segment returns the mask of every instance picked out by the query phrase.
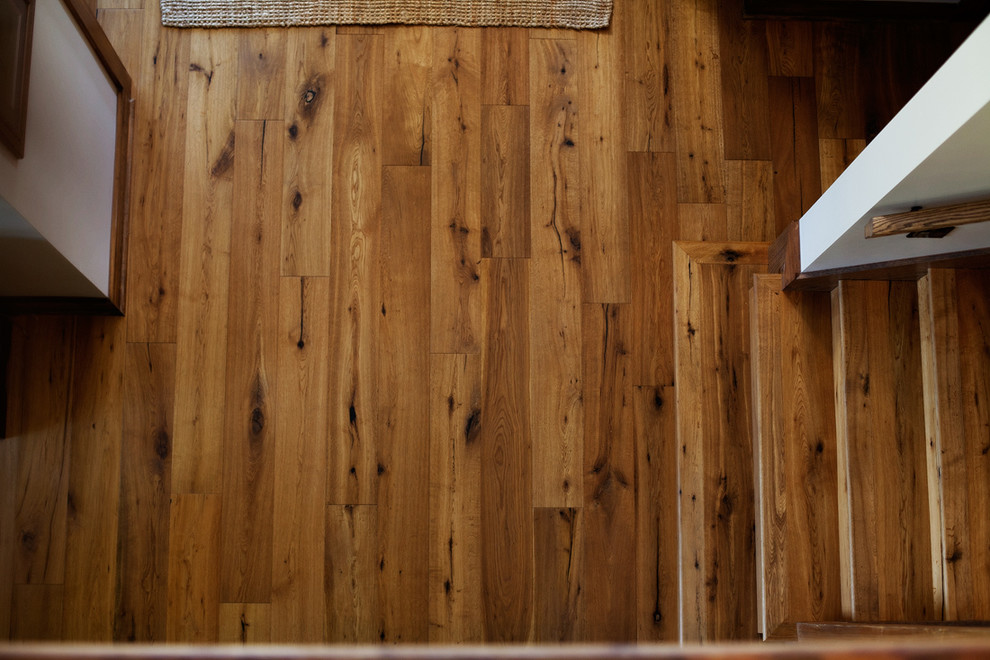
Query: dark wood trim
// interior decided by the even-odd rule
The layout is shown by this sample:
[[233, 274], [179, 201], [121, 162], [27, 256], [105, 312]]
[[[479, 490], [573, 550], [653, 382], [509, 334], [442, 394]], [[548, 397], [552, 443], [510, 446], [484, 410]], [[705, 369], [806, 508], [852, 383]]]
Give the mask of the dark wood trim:
[[800, 254], [800, 244], [799, 221], [792, 221], [781, 233], [771, 245], [768, 254], [768, 270], [772, 273], [780, 273], [782, 277], [782, 285], [785, 289], [799, 274], [801, 265]]
[[948, 229], [963, 225], [990, 221], [990, 199], [964, 203], [919, 209], [906, 212], [873, 217], [864, 230], [866, 239], [916, 232], [928, 232], [933, 230]]
[[31, 54], [33, 41], [33, 31], [35, 4], [35, 0], [24, 0], [25, 6], [24, 30], [25, 38], [24, 49], [19, 53], [20, 61], [14, 66], [19, 69], [14, 92], [17, 104], [14, 120], [15, 124], [10, 127], [6, 120], [0, 121], [0, 140], [13, 154], [18, 159], [23, 158], [24, 154], [30, 73]]
[[0, 440], [7, 438], [7, 412], [8, 392], [9, 374], [8, 374], [12, 335], [12, 325], [10, 319], [5, 316], [0, 316]]
[[821, 0], [806, 2], [798, 0], [745, 0], [744, 13], [747, 18], [803, 19], [822, 20], [905, 20], [928, 21], [933, 20], [980, 21], [990, 13], [990, 3], [986, 0], [962, 0], [953, 4], [926, 2], [908, 2], [900, 1], [874, 2], [851, 0]]
[[123, 310], [107, 298], [57, 297], [0, 297], [0, 314], [12, 316], [36, 314], [123, 316]]
[[[126, 263], [129, 217], [132, 143], [132, 130], [134, 118], [134, 102], [131, 77], [99, 23], [90, 5], [84, 0], [62, 0], [97, 57], [117, 91], [117, 125], [115, 150], [114, 191], [112, 207], [110, 259], [108, 278], [108, 296], [112, 312], [95, 312], [102, 313], [123, 314], [126, 300]], [[88, 309], [92, 305], [84, 304]]]
[[990, 268], [990, 247], [982, 249], [938, 255], [934, 255], [833, 269], [798, 274], [794, 279], [783, 287], [786, 290], [813, 290], [828, 291], [835, 288], [840, 280], [916, 280], [923, 276], [930, 267], [949, 268]]

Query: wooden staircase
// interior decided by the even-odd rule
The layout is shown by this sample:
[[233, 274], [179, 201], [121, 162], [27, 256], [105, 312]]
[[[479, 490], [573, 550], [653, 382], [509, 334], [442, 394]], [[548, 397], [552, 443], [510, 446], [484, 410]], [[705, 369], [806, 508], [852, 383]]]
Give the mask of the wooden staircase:
[[990, 620], [990, 270], [931, 270], [918, 281], [843, 281], [831, 292], [781, 292], [779, 275], [767, 274], [763, 243], [675, 243], [674, 252], [678, 478], [681, 526], [680, 543], [681, 637], [684, 642], [746, 638], [755, 629], [765, 639], [797, 639], [799, 623], [834, 622], [937, 623]]

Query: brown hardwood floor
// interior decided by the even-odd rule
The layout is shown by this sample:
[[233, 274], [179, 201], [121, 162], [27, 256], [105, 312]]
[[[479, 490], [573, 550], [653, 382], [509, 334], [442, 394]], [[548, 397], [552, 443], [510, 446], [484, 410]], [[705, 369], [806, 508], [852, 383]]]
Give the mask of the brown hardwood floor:
[[[21, 317], [13, 323], [9, 438], [0, 442], [0, 638], [163, 641], [388, 642], [678, 640], [680, 627], [700, 631], [699, 621], [679, 621], [672, 240], [768, 241], [804, 211], [959, 42], [966, 27], [742, 20], [739, 0], [615, 0], [614, 24], [606, 31], [360, 27], [202, 31], [161, 29], [155, 0], [104, 0], [98, 16], [135, 79], [136, 113], [126, 319]], [[756, 637], [754, 565], [743, 557], [726, 618], [737, 622], [726, 637]], [[730, 527], [747, 530], [754, 507], [741, 506]]]

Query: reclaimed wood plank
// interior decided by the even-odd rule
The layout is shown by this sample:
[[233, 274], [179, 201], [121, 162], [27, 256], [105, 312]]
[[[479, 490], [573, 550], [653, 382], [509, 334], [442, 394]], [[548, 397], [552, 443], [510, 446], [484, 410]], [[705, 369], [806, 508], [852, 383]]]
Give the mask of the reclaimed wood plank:
[[[578, 126], [577, 147], [580, 155], [581, 197], [581, 226], [583, 293], [583, 302], [622, 303], [630, 301], [629, 234], [628, 203], [626, 190], [627, 172], [625, 131], [626, 119], [620, 102], [602, 104], [592, 103], [583, 109]], [[579, 32], [576, 41], [577, 86], [585, 98], [623, 99], [624, 75], [621, 38], [617, 31], [607, 32]]]
[[329, 366], [325, 357], [329, 352], [329, 311], [325, 304], [329, 297], [329, 278], [284, 278], [279, 283], [279, 330], [277, 336], [277, 403], [274, 481], [272, 571], [272, 592], [270, 620], [272, 642], [318, 643], [323, 641], [325, 621], [324, 575], [326, 510], [324, 502], [328, 424], [326, 403], [329, 389]]
[[283, 123], [275, 121], [237, 121], [233, 129], [237, 155], [233, 167], [233, 215], [237, 224], [231, 228], [226, 354], [225, 401], [223, 449], [221, 535], [221, 601], [226, 602], [267, 602], [271, 600], [275, 439], [277, 419], [276, 353], [278, 316], [279, 228], [278, 206], [282, 183]]
[[432, 152], [431, 326], [431, 351], [437, 353], [447, 352], [476, 353], [480, 350], [481, 315], [480, 294], [481, 223], [480, 219], [481, 97], [480, 81], [481, 38], [478, 30], [443, 28], [434, 33], [433, 73]]
[[328, 448], [327, 501], [334, 504], [375, 504], [378, 496], [380, 446], [375, 427], [377, 393], [375, 380], [380, 310], [381, 141], [381, 97], [383, 82], [383, 39], [378, 35], [338, 35], [336, 42], [338, 66], [335, 81], [333, 200], [331, 311], [331, 386], [328, 404], [330, 431]]
[[717, 244], [727, 240], [728, 232], [728, 221], [727, 208], [724, 203], [712, 204], [694, 204], [682, 203], [677, 205], [678, 223], [676, 236], [681, 240], [710, 242]]
[[130, 343], [126, 346], [124, 383], [123, 434], [120, 481], [120, 505], [118, 533], [114, 641], [163, 642], [166, 636], [169, 506], [175, 375], [175, 344]]
[[481, 125], [482, 141], [481, 160], [481, 258], [529, 258], [531, 250], [530, 193], [530, 139], [529, 108], [525, 106], [487, 106], [482, 106]]
[[427, 642], [429, 631], [429, 574], [430, 392], [421, 382], [430, 369], [429, 342], [430, 304], [430, 168], [417, 167], [385, 167], [382, 180], [381, 277], [381, 312], [379, 320], [378, 423], [381, 450], [378, 471], [381, 475], [379, 519], [379, 549], [385, 566], [379, 570], [380, 600], [386, 642], [395, 643]]
[[276, 28], [261, 28], [238, 32], [237, 97], [236, 103], [238, 120], [282, 120], [285, 116], [285, 107], [287, 31]]
[[528, 66], [530, 41], [528, 29], [519, 27], [495, 27], [481, 30], [481, 103], [488, 105], [503, 105], [524, 106], [529, 104], [530, 83]]
[[285, 112], [288, 140], [285, 147], [284, 170], [285, 175], [282, 205], [281, 274], [285, 276], [323, 276], [331, 273], [332, 186], [326, 173], [332, 171], [334, 134], [334, 94], [336, 35], [331, 27], [296, 28], [289, 32], [285, 58], [290, 69], [286, 73]]
[[774, 183], [773, 164], [769, 161], [741, 160], [743, 161], [726, 161], [726, 205], [727, 221], [726, 234], [729, 241], [773, 241], [777, 235], [773, 188]]
[[767, 78], [769, 66], [764, 21], [743, 18], [743, 0], [729, 0], [718, 3], [718, 42], [722, 95], [724, 155], [725, 159], [770, 160], [770, 118]]
[[217, 642], [219, 638], [220, 536], [221, 496], [214, 494], [180, 494], [172, 496], [170, 504], [168, 590], [166, 637], [168, 642], [199, 643]]
[[350, 643], [380, 641], [384, 633], [379, 607], [377, 581], [380, 560], [377, 551], [377, 507], [373, 505], [328, 505], [326, 509], [325, 576], [326, 617], [325, 628], [325, 640], [330, 643]]
[[429, 166], [431, 161], [432, 124], [431, 113], [433, 100], [431, 92], [434, 28], [420, 26], [390, 26], [385, 29], [384, 60], [384, 88], [383, 97], [391, 100], [383, 105], [383, 125], [389, 128], [383, 132], [382, 158], [383, 165]]
[[75, 343], [68, 445], [71, 456], [69, 472], [62, 634], [66, 640], [110, 642], [113, 637], [120, 481], [126, 326], [122, 318], [92, 317], [77, 321]]
[[822, 192], [828, 189], [832, 184], [862, 151], [866, 145], [866, 141], [862, 139], [819, 139], [819, 152], [821, 176], [821, 188]]
[[179, 278], [178, 333], [176, 339], [176, 376], [172, 476], [172, 494], [221, 492], [222, 466], [225, 390], [228, 276], [233, 198], [234, 126], [237, 44], [235, 34], [228, 31], [193, 32], [190, 48], [185, 166], [183, 172], [183, 226]]
[[813, 79], [770, 77], [769, 82], [771, 116], [771, 149], [774, 172], [773, 189], [776, 228], [779, 232], [791, 222], [800, 218], [821, 195], [821, 178], [818, 151], [818, 133], [816, 129]]
[[547, 643], [562, 643], [579, 641], [582, 637], [583, 615], [582, 577], [584, 573], [582, 508], [560, 508], [534, 507], [534, 610], [533, 641]]
[[679, 638], [678, 543], [676, 400], [673, 384], [658, 386], [637, 386], [633, 388], [633, 425], [636, 444], [637, 588], [636, 624], [638, 641], [675, 643]]
[[582, 505], [583, 415], [581, 348], [581, 225], [579, 156], [575, 144], [577, 129], [576, 43], [572, 40], [533, 40], [530, 52], [530, 138], [531, 182], [530, 325], [531, 430], [533, 437], [533, 502], [536, 507], [578, 507]]
[[10, 631], [11, 613], [14, 585], [13, 567], [17, 543], [16, 529], [17, 495], [16, 486], [17, 482], [16, 477], [18, 467], [19, 439], [12, 437], [0, 438], [0, 473], [8, 476], [0, 484], [0, 640], [11, 639]]
[[481, 385], [481, 357], [477, 355], [433, 354], [430, 365], [430, 517], [429, 582], [430, 642], [482, 642], [485, 638], [482, 599], [481, 526], [481, 447], [479, 442], [482, 404]]
[[529, 423], [529, 269], [526, 260], [508, 259], [491, 259], [482, 261], [483, 312], [482, 404], [480, 421], [481, 463], [481, 496], [480, 500], [482, 589], [486, 640], [522, 642], [530, 638], [533, 622], [532, 438]]
[[858, 79], [858, 72], [867, 69], [864, 48], [868, 40], [866, 25], [853, 22], [822, 22], [814, 24], [813, 43], [814, 82], [817, 104], [817, 137], [825, 139], [867, 139], [866, 116], [867, 106], [863, 97], [863, 87]]
[[584, 486], [584, 547], [585, 639], [589, 641], [615, 641], [635, 639], [637, 634], [636, 609], [636, 545], [629, 540], [634, 538], [636, 525], [635, 474], [635, 452], [632, 420], [630, 339], [633, 319], [629, 305], [583, 304], [582, 319], [585, 395]]
[[849, 564], [842, 574], [849, 577], [848, 614], [856, 621], [931, 620], [935, 610], [931, 555], [922, 391], [920, 336], [916, 284], [906, 282], [841, 282], [837, 290], [838, 326], [832, 328], [842, 346], [837, 366], [838, 399], [836, 413], [837, 435], [845, 460], [840, 461], [840, 483], [847, 482], [848, 497], [840, 501], [839, 522], [848, 535], [849, 553], [842, 556]]
[[622, 18], [626, 75], [624, 97], [626, 122], [626, 149], [631, 152], [672, 152], [676, 150], [673, 113], [674, 93], [670, 86], [671, 77], [670, 26], [668, 11], [664, 4], [655, 0], [617, 4], [613, 11], [623, 13]]
[[14, 586], [11, 605], [10, 628], [10, 639], [14, 641], [39, 641], [56, 642], [62, 639], [63, 586], [44, 584], [19, 584]]
[[271, 641], [271, 614], [272, 606], [268, 603], [221, 603], [218, 610], [219, 642], [223, 644], [263, 644]]
[[768, 73], [772, 76], [797, 77], [814, 77], [813, 40], [812, 23], [807, 21], [789, 20], [767, 20], [765, 24], [768, 55]]

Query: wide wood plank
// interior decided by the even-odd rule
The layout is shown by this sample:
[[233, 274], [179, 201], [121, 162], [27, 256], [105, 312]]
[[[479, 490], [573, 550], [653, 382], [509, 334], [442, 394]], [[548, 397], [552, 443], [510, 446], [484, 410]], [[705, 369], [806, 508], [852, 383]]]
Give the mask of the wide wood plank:
[[819, 139], [819, 152], [821, 176], [821, 188], [822, 192], [828, 189], [866, 146], [866, 141], [862, 139]]
[[271, 635], [274, 642], [316, 643], [323, 640], [325, 623], [324, 572], [326, 515], [323, 495], [326, 481], [327, 406], [329, 367], [324, 357], [328, 352], [329, 334], [329, 313], [325, 303], [329, 296], [329, 278], [286, 278], [281, 279], [278, 296], [277, 373], [277, 404], [274, 476]]
[[333, 196], [332, 270], [330, 298], [331, 322], [331, 386], [328, 407], [330, 430], [328, 449], [327, 498], [333, 504], [372, 504], [377, 502], [380, 448], [375, 426], [376, 396], [377, 328], [380, 315], [381, 134], [381, 97], [383, 81], [383, 39], [377, 35], [339, 35], [336, 42], [338, 66], [335, 81]]
[[769, 161], [740, 160], [726, 162], [726, 236], [729, 241], [772, 241], [777, 237], [778, 229], [775, 217], [774, 190], [774, 174], [773, 163]]
[[10, 639], [14, 641], [39, 641], [56, 642], [62, 639], [63, 585], [24, 584], [14, 586], [11, 603], [10, 626]]
[[0, 485], [0, 549], [0, 585], [0, 640], [10, 639], [10, 622], [13, 593], [13, 570], [16, 545], [16, 478], [12, 477], [17, 474], [19, 442], [16, 438], [6, 437], [0, 441], [0, 472], [8, 476]]
[[435, 354], [430, 357], [430, 451], [429, 582], [430, 642], [479, 642], [485, 639], [482, 600], [481, 535], [481, 448], [479, 439], [481, 418], [481, 356], [473, 355]]
[[912, 282], [843, 282], [832, 297], [838, 325], [833, 325], [833, 335], [841, 350], [835, 351], [836, 425], [840, 456], [838, 481], [848, 489], [848, 496], [840, 500], [839, 523], [848, 537], [849, 553], [842, 552], [844, 580], [847, 575], [850, 591], [842, 612], [856, 621], [930, 621], [935, 615], [930, 538], [922, 389], [921, 357], [916, 285]]
[[657, 387], [635, 386], [632, 391], [636, 456], [637, 493], [636, 497], [637, 537], [636, 551], [637, 571], [636, 609], [637, 641], [675, 643], [679, 638], [679, 595], [677, 558], [678, 542], [676, 400], [674, 386], [666, 385]]
[[271, 596], [274, 468], [277, 388], [275, 379], [278, 312], [279, 232], [278, 203], [282, 180], [283, 131], [281, 122], [237, 121], [234, 130], [237, 155], [233, 165], [233, 221], [231, 230], [226, 355], [225, 409], [223, 448], [221, 538], [221, 599], [225, 602], [270, 602]]
[[984, 298], [990, 285], [985, 273], [978, 270], [931, 269], [918, 283], [924, 384], [930, 510], [932, 522], [932, 557], [937, 609], [941, 605], [945, 619], [951, 621], [981, 620], [990, 609], [984, 586], [987, 580], [987, 561], [980, 549], [990, 536], [986, 507], [990, 499], [985, 476], [988, 464], [984, 431], [989, 420], [985, 402], [990, 394], [984, 349], [990, 342], [985, 324], [988, 310]]
[[481, 64], [481, 98], [483, 104], [524, 106], [528, 104], [530, 91], [528, 62], [530, 45], [529, 32], [526, 28], [514, 27], [495, 27], [481, 30], [482, 59]]
[[70, 434], [67, 440], [71, 454], [69, 476], [62, 634], [68, 640], [109, 642], [113, 639], [118, 522], [118, 500], [120, 491], [123, 391], [126, 328], [122, 318], [93, 317], [77, 321], [73, 372]]
[[383, 131], [382, 159], [384, 165], [429, 165], [431, 161], [432, 124], [431, 113], [433, 102], [431, 91], [434, 29], [426, 26], [391, 26], [385, 29], [384, 60], [384, 98], [392, 99], [383, 108], [383, 125], [390, 129]]
[[814, 72], [812, 23], [806, 21], [786, 20], [766, 20], [766, 33], [768, 56], [768, 73], [772, 76], [799, 77], [812, 77]]
[[679, 461], [678, 466], [681, 506], [681, 591], [684, 597], [681, 626], [682, 641], [708, 641], [753, 638], [757, 632], [755, 567], [753, 459], [750, 421], [749, 342], [749, 309], [747, 295], [752, 275], [765, 269], [766, 243], [674, 243], [675, 326]]
[[723, 142], [722, 120], [721, 67], [720, 63], [717, 3], [712, 0], [687, 0], [669, 6], [671, 26], [671, 86], [683, 91], [674, 95], [674, 121], [677, 149], [678, 189], [678, 201], [688, 203], [718, 203], [724, 199]]
[[430, 170], [422, 167], [386, 167], [383, 174], [380, 272], [382, 281], [379, 326], [380, 350], [377, 379], [378, 403], [377, 423], [381, 449], [378, 470], [381, 476], [379, 517], [379, 550], [385, 566], [379, 569], [380, 590], [385, 640], [394, 643], [427, 642], [429, 637], [429, 608], [424, 606], [429, 600], [429, 548], [430, 392], [422, 383], [430, 368], [429, 343], [430, 301], [429, 267], [430, 241]]
[[170, 505], [168, 587], [166, 638], [169, 642], [201, 643], [217, 642], [219, 638], [220, 536], [221, 497], [217, 495], [190, 494], [172, 496]]
[[186, 103], [190, 66], [202, 66], [192, 61], [190, 51], [191, 35], [187, 31], [162, 31], [157, 6], [144, 11], [143, 40], [137, 70], [131, 70], [135, 93], [145, 102], [135, 104], [132, 163], [131, 204], [128, 226], [127, 293], [128, 341], [175, 341], [177, 337], [180, 249], [184, 193], [184, 177], [176, 175], [176, 166], [184, 162], [186, 143]]
[[621, 39], [616, 31], [608, 32], [580, 32], [577, 36], [576, 51], [577, 83], [582, 95], [592, 98], [616, 99], [615, 103], [595, 104], [582, 108], [576, 143], [580, 154], [581, 186], [581, 226], [583, 297], [584, 302], [623, 303], [630, 300], [630, 270], [627, 258], [630, 242], [627, 197], [624, 186], [627, 178], [627, 166], [625, 148], [625, 126], [627, 122], [622, 110], [624, 70]]
[[827, 294], [812, 292], [781, 293], [780, 275], [755, 275], [752, 292], [752, 370], [754, 409], [754, 455], [758, 504], [757, 513], [758, 599], [760, 603], [760, 628], [765, 638], [794, 637], [796, 622], [838, 620], [841, 616], [834, 411], [822, 402], [831, 401], [832, 377], [830, 302]]
[[18, 443], [17, 464], [9, 479], [15, 482], [16, 503], [14, 526], [4, 536], [11, 534], [14, 549], [11, 577], [15, 584], [60, 584], [64, 581], [66, 518], [70, 451], [67, 443], [74, 348], [75, 320], [67, 317], [24, 317], [12, 323], [11, 352], [8, 375], [11, 383], [19, 383], [8, 394], [8, 437]]
[[536, 507], [534, 511], [534, 590], [535, 594], [534, 609], [533, 641], [547, 643], [573, 642], [582, 639], [583, 611], [582, 577], [584, 573], [584, 561], [583, 510], [579, 508], [554, 508]]
[[384, 634], [379, 608], [377, 583], [380, 561], [377, 555], [377, 507], [373, 505], [331, 505], [326, 507], [325, 584], [326, 607], [325, 640], [331, 643], [347, 643], [380, 641]]
[[771, 147], [774, 172], [774, 202], [776, 226], [778, 232], [803, 215], [818, 198], [821, 192], [821, 178], [817, 148], [813, 78], [793, 78], [771, 77], [769, 81], [769, 91], [771, 102]]
[[481, 499], [482, 587], [486, 639], [505, 642], [528, 640], [531, 634], [533, 609], [532, 455], [528, 390], [529, 386], [529, 269], [526, 260], [492, 259], [482, 261], [483, 317], [482, 403], [480, 421], [481, 462]]
[[530, 326], [531, 430], [533, 437], [533, 503], [539, 507], [574, 507], [582, 505], [583, 415], [581, 349], [581, 225], [579, 156], [575, 144], [577, 129], [576, 43], [572, 40], [533, 40], [530, 52], [531, 81], [530, 130], [531, 190]]
[[480, 349], [481, 329], [480, 279], [481, 231], [480, 216], [481, 100], [480, 77], [481, 40], [479, 30], [443, 28], [434, 33], [433, 74], [433, 121], [431, 256], [431, 352], [477, 353]]
[[221, 603], [219, 607], [219, 643], [224, 644], [263, 644], [271, 641], [271, 605], [267, 603]]
[[481, 253], [483, 258], [498, 257], [511, 257], [528, 258], [530, 254], [531, 228], [530, 217], [530, 139], [529, 108], [525, 106], [489, 106], [482, 107], [481, 128], [482, 135], [481, 168]]
[[815, 23], [813, 39], [814, 80], [817, 103], [817, 133], [820, 138], [829, 139], [866, 139], [866, 106], [862, 93], [863, 87], [858, 79], [857, 72], [868, 68], [864, 46], [869, 40], [866, 25], [854, 22], [830, 23]]
[[633, 404], [631, 396], [632, 362], [630, 351], [632, 315], [628, 305], [584, 304], [582, 311], [585, 396], [584, 483], [584, 547], [585, 639], [591, 641], [617, 641], [636, 638], [636, 545], [630, 542], [636, 530], [635, 469], [635, 448], [632, 430]]
[[208, 493], [221, 491], [222, 460], [225, 390], [228, 277], [233, 196], [234, 126], [237, 44], [231, 31], [194, 32], [190, 49], [188, 116], [183, 194], [183, 220], [188, 229], [183, 232], [180, 265], [179, 331], [176, 340], [176, 375], [172, 477], [172, 493]]
[[676, 150], [673, 113], [674, 92], [671, 88], [670, 24], [668, 4], [653, 0], [617, 4], [613, 11], [621, 13], [626, 76], [624, 94], [626, 120], [626, 148], [630, 151], [672, 152]]
[[336, 35], [330, 27], [296, 28], [288, 33], [286, 51], [286, 104], [285, 117], [288, 140], [285, 151], [282, 209], [281, 271], [283, 275], [310, 276], [329, 275], [331, 271], [331, 178], [327, 176], [333, 162], [334, 75], [335, 71]]
[[743, 18], [743, 0], [724, 0], [718, 3], [719, 48], [723, 117], [724, 158], [730, 159], [766, 160], [770, 158], [770, 118], [767, 82], [768, 62], [764, 21]]
[[123, 400], [123, 438], [121, 458], [120, 499], [116, 579], [117, 585], [114, 636], [115, 641], [162, 642], [166, 637], [167, 585], [170, 493], [175, 371], [175, 344], [128, 343], [126, 349]]
[[285, 106], [283, 98], [286, 86], [286, 72], [287, 30], [275, 28], [244, 30], [238, 34], [238, 82], [236, 106], [238, 120], [280, 120], [284, 118]]

